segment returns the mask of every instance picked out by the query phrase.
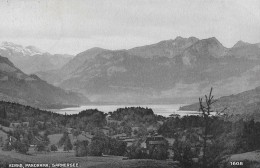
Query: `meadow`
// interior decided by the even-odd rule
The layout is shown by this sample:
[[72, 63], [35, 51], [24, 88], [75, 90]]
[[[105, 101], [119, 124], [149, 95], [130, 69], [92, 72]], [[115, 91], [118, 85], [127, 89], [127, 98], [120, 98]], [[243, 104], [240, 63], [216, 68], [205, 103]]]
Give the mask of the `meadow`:
[[171, 160], [172, 161], [164, 161], [145, 159], [141, 159], [125, 160], [124, 161], [122, 156], [109, 156], [97, 157], [93, 156], [79, 157], [75, 157], [74, 151], [70, 152], [66, 152], [60, 151], [56, 152], [42, 153], [32, 154], [26, 155], [18, 153], [14, 151], [0, 151], [0, 160], [3, 160], [8, 161], [12, 163], [79, 163], [79, 167], [81, 168], [85, 168], [89, 167], [94, 168], [94, 167], [99, 168], [121, 168], [126, 167], [133, 168], [137, 167], [166, 168], [174, 168], [175, 163]]

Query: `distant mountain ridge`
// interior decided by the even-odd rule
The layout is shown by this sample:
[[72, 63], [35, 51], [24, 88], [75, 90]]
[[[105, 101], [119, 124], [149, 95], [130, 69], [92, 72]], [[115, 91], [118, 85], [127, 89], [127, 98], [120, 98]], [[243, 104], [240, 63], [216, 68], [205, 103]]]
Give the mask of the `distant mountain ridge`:
[[190, 102], [196, 98], [202, 93], [207, 91], [209, 87], [213, 86], [217, 91], [218, 96], [232, 94], [251, 89], [260, 85], [260, 80], [259, 76], [260, 68], [260, 49], [258, 44], [241, 45], [241, 43], [231, 48], [224, 47], [215, 37], [204, 39], [193, 37], [186, 38], [178, 37], [174, 39], [162, 41], [158, 43], [134, 48], [126, 50], [110, 50], [98, 48], [93, 48], [85, 51], [77, 55], [63, 67], [57, 70], [48, 71], [37, 73], [39, 77], [51, 83], [61, 87], [67, 89], [82, 93], [89, 97], [94, 102], [127, 102], [132, 103], [137, 102], [150, 103], [171, 103], [177, 100], [183, 103]]
[[[237, 114], [242, 115], [240, 118], [243, 117], [244, 119], [253, 117], [256, 120], [260, 121], [260, 112], [259, 114], [260, 108], [260, 86], [250, 90], [244, 92], [233, 95], [226, 96], [216, 99], [216, 104], [215, 102], [212, 106], [215, 111], [223, 111], [229, 115], [233, 115], [236, 116]], [[193, 104], [181, 107], [180, 110], [189, 111], [198, 111], [199, 109], [199, 103], [195, 103]]]
[[44, 108], [53, 107], [59, 105], [59, 106], [66, 105], [73, 105], [84, 104], [89, 101], [81, 95], [72, 92], [66, 91], [60, 88], [51, 85], [42, 80], [35, 75], [28, 75], [24, 73], [19, 69], [14, 66], [14, 65], [8, 58], [0, 56], [0, 99], [5, 101], [18, 102], [24, 104], [31, 105]]
[[172, 40], [173, 39], [169, 40], [162, 41], [158, 43], [150, 45], [138, 47], [133, 48], [128, 50], [128, 52], [134, 55], [151, 58], [155, 56], [165, 57], [169, 57], [172, 58], [182, 53], [185, 49], [189, 47], [198, 41], [200, 40], [195, 37], [184, 38], [179, 36]]
[[239, 40], [232, 48], [244, 47], [245, 46], [252, 45], [249, 43], [245, 42], [241, 40]]
[[260, 51], [260, 43], [254, 44], [247, 43], [245, 42], [240, 41], [234, 45], [235, 46], [231, 48], [229, 54], [231, 56], [239, 58], [244, 58], [254, 60], [259, 60], [260, 54], [259, 55]]
[[45, 71], [49, 70], [58, 69], [62, 67], [64, 65], [70, 60], [71, 60], [73, 56], [72, 55], [62, 54], [55, 54], [53, 55], [47, 52], [45, 52], [38, 48], [34, 46], [28, 46], [24, 47], [21, 45], [16, 44], [11, 42], [3, 42], [0, 46], [0, 55], [1, 55], [8, 58], [19, 68], [23, 71], [28, 74], [31, 74], [40, 71]]

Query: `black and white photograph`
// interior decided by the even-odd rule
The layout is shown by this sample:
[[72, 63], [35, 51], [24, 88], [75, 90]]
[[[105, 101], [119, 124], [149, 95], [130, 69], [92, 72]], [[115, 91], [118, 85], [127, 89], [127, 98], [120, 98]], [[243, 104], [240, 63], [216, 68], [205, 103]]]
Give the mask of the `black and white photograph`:
[[0, 168], [209, 168], [260, 168], [260, 0], [0, 0]]

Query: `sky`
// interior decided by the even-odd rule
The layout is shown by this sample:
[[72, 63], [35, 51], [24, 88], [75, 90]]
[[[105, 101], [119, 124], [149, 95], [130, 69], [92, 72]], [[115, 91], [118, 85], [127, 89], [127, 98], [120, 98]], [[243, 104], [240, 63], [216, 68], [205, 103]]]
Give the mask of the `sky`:
[[193, 36], [202, 39], [212, 37], [216, 37], [225, 47], [232, 47], [237, 41], [242, 40], [251, 43], [260, 43], [260, 0], [14, 0], [2, 0], [0, 3], [0, 41], [8, 41], [23, 45], [23, 46], [32, 45], [51, 53], [70, 54], [74, 55], [93, 47], [99, 47], [109, 49], [128, 49], [133, 47], [155, 43], [164, 40], [173, 39], [178, 36], [187, 37]]

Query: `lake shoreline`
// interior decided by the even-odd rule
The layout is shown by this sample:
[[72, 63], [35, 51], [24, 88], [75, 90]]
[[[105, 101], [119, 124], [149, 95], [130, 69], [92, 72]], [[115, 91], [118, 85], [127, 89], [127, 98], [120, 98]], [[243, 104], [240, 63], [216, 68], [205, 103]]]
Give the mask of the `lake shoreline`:
[[183, 111], [179, 110], [180, 108], [181, 107], [187, 105], [185, 104], [144, 104], [120, 105], [102, 105], [98, 104], [100, 105], [87, 105], [76, 107], [72, 107], [60, 109], [48, 109], [56, 113], [61, 114], [65, 114], [69, 115], [72, 114], [76, 114], [84, 110], [91, 109], [96, 109], [102, 112], [107, 113], [115, 111], [120, 108], [124, 108], [137, 107], [149, 108], [153, 110], [154, 114], [163, 116], [168, 117], [172, 114], [176, 114], [181, 116], [188, 115], [198, 115], [199, 113], [195, 111]]

